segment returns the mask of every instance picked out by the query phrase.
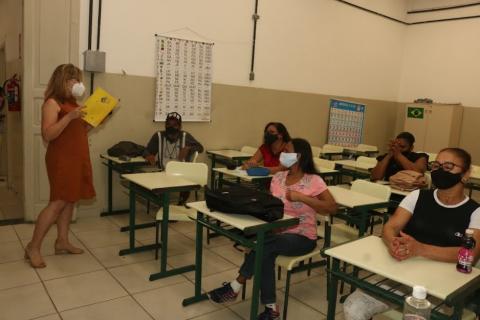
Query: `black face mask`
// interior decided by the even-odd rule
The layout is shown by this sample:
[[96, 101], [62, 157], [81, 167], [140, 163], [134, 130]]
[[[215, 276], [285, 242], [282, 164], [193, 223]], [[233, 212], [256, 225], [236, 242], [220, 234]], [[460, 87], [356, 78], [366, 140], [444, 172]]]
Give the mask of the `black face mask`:
[[431, 172], [432, 182], [438, 189], [448, 189], [454, 186], [461, 181], [462, 177], [462, 173], [451, 173], [446, 171], [442, 168], [438, 168], [438, 169]]
[[170, 141], [172, 141], [176, 139], [178, 134], [181, 131], [177, 128], [173, 127], [166, 127], [165, 133], [166, 131], [167, 139]]
[[272, 134], [268, 132], [267, 131], [264, 135], [264, 140], [265, 144], [270, 145], [274, 143], [278, 138], [279, 137], [275, 134]]

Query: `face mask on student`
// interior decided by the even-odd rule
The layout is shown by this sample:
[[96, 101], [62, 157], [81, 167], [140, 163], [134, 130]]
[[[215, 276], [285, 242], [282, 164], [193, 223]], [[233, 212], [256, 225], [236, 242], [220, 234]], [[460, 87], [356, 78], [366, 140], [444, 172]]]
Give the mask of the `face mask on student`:
[[73, 97], [78, 98], [82, 97], [85, 92], [85, 87], [83, 83], [81, 82], [76, 82], [72, 87], [72, 91], [71, 89], [72, 95]]
[[281, 165], [287, 168], [289, 168], [293, 165], [298, 161], [298, 154], [296, 153], [291, 153], [281, 152], [279, 160]]
[[462, 177], [462, 173], [453, 173], [445, 171], [443, 168], [438, 168], [438, 169], [431, 172], [432, 183], [439, 189], [448, 189], [454, 186], [461, 181]]
[[270, 145], [274, 143], [278, 138], [279, 137], [275, 134], [272, 134], [268, 132], [265, 132], [264, 136], [264, 140], [265, 144]]

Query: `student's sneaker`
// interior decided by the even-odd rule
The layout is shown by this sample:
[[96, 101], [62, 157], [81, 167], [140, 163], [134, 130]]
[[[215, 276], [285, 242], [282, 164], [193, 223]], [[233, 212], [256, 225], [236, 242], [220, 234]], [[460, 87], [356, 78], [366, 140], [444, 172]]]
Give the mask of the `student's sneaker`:
[[220, 287], [209, 292], [208, 295], [210, 299], [211, 300], [217, 303], [222, 303], [235, 301], [239, 293], [235, 293], [230, 283], [224, 282], [222, 287]]
[[259, 315], [257, 319], [260, 320], [280, 320], [280, 314], [278, 310], [278, 305], [276, 310], [268, 307], [265, 307], [265, 311], [260, 314]]

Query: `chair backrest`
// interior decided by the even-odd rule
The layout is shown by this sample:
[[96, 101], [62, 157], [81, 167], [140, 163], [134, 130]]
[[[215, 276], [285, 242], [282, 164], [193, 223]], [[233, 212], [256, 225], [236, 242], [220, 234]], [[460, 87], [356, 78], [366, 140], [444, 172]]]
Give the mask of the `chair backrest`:
[[377, 146], [362, 144], [358, 144], [357, 149], [357, 150], [362, 151], [378, 151], [378, 147]]
[[312, 154], [314, 159], [317, 158], [319, 158], [321, 154], [322, 150], [322, 148], [314, 146], [311, 146]]
[[321, 169], [319, 168], [331, 169], [335, 169], [335, 162], [333, 161], [328, 160], [319, 158], [313, 158], [315, 169], [320, 172], [321, 172]]
[[352, 182], [351, 190], [354, 191], [372, 196], [386, 201], [390, 200], [391, 190], [390, 186], [359, 179]]
[[208, 166], [204, 163], [181, 162], [177, 161], [169, 161], [166, 166], [166, 173], [168, 174], [181, 176], [190, 181], [197, 183], [202, 186], [206, 186], [208, 179]]
[[471, 165], [471, 177], [477, 178], [480, 177], [480, 166], [476, 165]]
[[338, 146], [329, 144], [324, 144], [322, 148], [322, 153], [342, 153], [344, 149], [342, 146]]
[[436, 158], [438, 154], [436, 153], [425, 153], [427, 154], [429, 158], [428, 159], [429, 163], [431, 161], [435, 161]]
[[248, 146], [243, 146], [240, 151], [244, 153], [251, 154], [253, 156], [256, 152], [259, 149], [254, 147]]
[[371, 164], [375, 166], [376, 166], [377, 162], [376, 158], [370, 157], [360, 156], [355, 160], [358, 162], [362, 163]]

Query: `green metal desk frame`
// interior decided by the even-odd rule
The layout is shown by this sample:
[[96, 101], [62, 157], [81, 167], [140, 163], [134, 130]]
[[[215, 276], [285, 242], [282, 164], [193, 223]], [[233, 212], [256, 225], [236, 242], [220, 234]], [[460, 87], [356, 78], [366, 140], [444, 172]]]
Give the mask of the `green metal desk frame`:
[[[233, 230], [228, 230], [211, 222], [205, 217], [203, 213], [197, 212], [196, 235], [196, 241], [195, 272], [195, 294], [191, 297], [183, 300], [182, 305], [187, 306], [208, 299], [207, 293], [202, 293], [201, 285], [202, 275], [203, 227], [210, 229], [235, 241], [246, 247], [250, 248], [256, 252], [254, 268], [254, 272], [252, 294], [252, 300], [250, 312], [250, 320], [256, 320], [258, 311], [259, 301], [259, 295], [260, 285], [261, 263], [266, 235], [274, 229], [292, 226], [298, 224], [299, 220], [295, 218], [283, 221], [277, 221], [263, 224], [250, 228], [245, 229], [242, 236]], [[256, 233], [256, 240], [247, 238], [243, 235], [250, 235]]]
[[108, 168], [107, 173], [107, 211], [100, 213], [100, 216], [106, 216], [124, 214], [129, 212], [129, 209], [113, 210], [113, 191], [112, 193], [113, 188], [112, 183], [113, 177], [113, 171], [114, 171], [120, 174], [133, 173], [135, 172], [135, 168], [145, 165], [145, 163], [137, 162], [130, 162], [132, 163], [127, 162], [120, 164], [116, 163], [111, 160], [107, 160], [102, 163]]
[[[332, 269], [328, 271], [330, 280], [328, 284], [327, 293], [328, 307], [327, 320], [335, 320], [335, 313], [338, 282], [340, 280], [344, 281], [352, 285], [353, 287], [361, 289], [376, 296], [398, 305], [402, 307], [405, 297], [394, 293], [393, 290], [384, 289], [373, 283], [366, 281], [366, 277], [360, 278], [357, 272], [348, 273], [340, 269], [340, 260], [333, 257]], [[454, 312], [451, 316], [440, 312], [438, 307], [433, 309], [431, 315], [431, 320], [441, 320], [448, 319], [459, 320], [461, 319], [466, 300], [480, 287], [480, 277], [477, 277], [466, 285], [452, 293], [445, 299], [444, 303], [448, 306], [453, 307]]]
[[[135, 244], [135, 229], [139, 228], [135, 225], [136, 205], [136, 195], [138, 194], [163, 208], [163, 215], [161, 223], [161, 240], [158, 248], [161, 248], [160, 263], [160, 273], [155, 273], [150, 275], [149, 280], [152, 281], [163, 278], [180, 274], [195, 270], [195, 265], [190, 265], [173, 269], [167, 270], [168, 233], [169, 209], [170, 198], [169, 195], [172, 192], [176, 192], [196, 190], [200, 189], [200, 186], [196, 186], [167, 188], [160, 190], [149, 190], [129, 181], [129, 200], [130, 204], [129, 215], [129, 248], [120, 250], [119, 253], [120, 256], [157, 249], [157, 244], [152, 244], [136, 247]], [[155, 221], [150, 225], [155, 227]]]
[[241, 165], [243, 160], [247, 160], [251, 158], [251, 156], [247, 157], [235, 157], [231, 158], [231, 159], [220, 156], [213, 153], [209, 153], [207, 150], [207, 154], [211, 159], [210, 180], [211, 185], [211, 189], [214, 189], [215, 181], [215, 173], [212, 169], [216, 167], [217, 162], [219, 163], [226, 164], [227, 161], [231, 160], [235, 162], [237, 166]]

